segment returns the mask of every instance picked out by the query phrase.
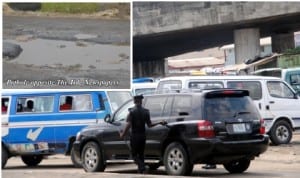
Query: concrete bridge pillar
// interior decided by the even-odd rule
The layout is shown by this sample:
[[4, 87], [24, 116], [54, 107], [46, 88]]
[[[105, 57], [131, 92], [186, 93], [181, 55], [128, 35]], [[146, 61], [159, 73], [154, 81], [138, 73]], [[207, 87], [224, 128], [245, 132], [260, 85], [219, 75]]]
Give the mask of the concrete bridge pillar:
[[281, 53], [288, 49], [295, 48], [295, 44], [294, 33], [292, 32], [288, 32], [290, 33], [278, 33], [274, 34], [271, 36], [272, 42], [272, 52]]
[[142, 77], [157, 77], [164, 76], [165, 74], [165, 60], [148, 60], [146, 61], [137, 61], [133, 63], [133, 78]]
[[236, 64], [240, 64], [244, 62], [244, 61], [248, 59], [252, 59], [260, 55], [260, 50], [261, 52], [260, 45], [260, 33], [258, 28], [248, 28], [244, 29], [239, 29], [234, 31], [234, 35], [235, 53], [235, 62]]

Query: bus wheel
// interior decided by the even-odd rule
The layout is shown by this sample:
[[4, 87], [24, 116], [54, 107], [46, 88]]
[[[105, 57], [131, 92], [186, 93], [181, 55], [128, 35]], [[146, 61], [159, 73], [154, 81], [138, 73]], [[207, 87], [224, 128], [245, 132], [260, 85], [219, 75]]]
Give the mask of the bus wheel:
[[3, 144], [2, 147], [2, 170], [4, 168], [7, 162], [8, 158], [8, 154], [7, 149], [3, 147]]
[[42, 161], [43, 157], [42, 155], [23, 155], [25, 156], [21, 156], [22, 161], [28, 166], [36, 166]]
[[81, 168], [82, 167], [82, 163], [79, 157], [77, 157], [74, 153], [73, 147], [71, 150], [71, 160], [75, 168]]

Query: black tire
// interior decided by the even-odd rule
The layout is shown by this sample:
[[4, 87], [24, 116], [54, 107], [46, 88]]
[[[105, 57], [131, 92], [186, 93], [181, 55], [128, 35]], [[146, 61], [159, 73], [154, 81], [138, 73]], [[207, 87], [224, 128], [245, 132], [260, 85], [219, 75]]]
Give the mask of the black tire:
[[223, 165], [226, 170], [231, 173], [241, 173], [247, 170], [250, 165], [251, 161], [247, 159], [242, 159], [240, 160], [232, 161], [228, 163], [224, 164]]
[[192, 164], [191, 163], [189, 167], [188, 167], [186, 172], [185, 175], [191, 175], [193, 171], [194, 165]]
[[178, 176], [183, 175], [187, 175], [191, 174], [192, 170], [191, 167], [193, 167], [193, 164], [190, 163], [188, 155], [186, 151], [183, 146], [179, 143], [177, 142], [173, 142], [167, 147], [164, 153], [164, 160], [163, 158], [165, 168], [168, 174], [170, 175], [174, 175]]
[[7, 162], [8, 158], [8, 153], [6, 148], [5, 147], [4, 148], [2, 144], [2, 170], [4, 168]]
[[81, 158], [82, 162], [82, 166], [86, 172], [102, 172], [105, 170], [105, 166], [103, 158], [103, 156], [97, 143], [93, 142], [88, 142], [84, 147], [82, 151]]
[[70, 155], [71, 153], [71, 160], [75, 168], [82, 168], [82, 164], [81, 159], [74, 154], [74, 151], [72, 147], [71, 151]]
[[42, 155], [23, 155], [25, 156], [21, 156], [22, 161], [26, 164], [26, 165], [31, 167], [32, 166], [36, 166], [42, 161], [43, 157]]
[[148, 166], [150, 170], [156, 170], [162, 165], [159, 163], [150, 163], [146, 165]]
[[283, 120], [280, 120], [275, 123], [270, 131], [270, 138], [272, 142], [274, 145], [287, 144], [291, 141], [292, 137], [292, 129], [290, 125], [287, 121]]

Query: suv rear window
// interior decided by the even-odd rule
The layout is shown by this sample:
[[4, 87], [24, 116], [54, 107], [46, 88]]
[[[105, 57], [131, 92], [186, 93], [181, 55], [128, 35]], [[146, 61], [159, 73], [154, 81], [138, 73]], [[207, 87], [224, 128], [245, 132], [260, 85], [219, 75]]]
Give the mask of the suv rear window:
[[252, 102], [250, 97], [246, 96], [240, 97], [235, 96], [233, 97], [218, 97], [206, 98], [204, 102], [204, 115], [205, 119], [212, 121], [222, 121], [228, 119], [232, 119], [236, 117], [241, 114], [243, 114], [243, 118], [247, 119], [256, 120], [260, 119], [260, 117], [257, 110]]

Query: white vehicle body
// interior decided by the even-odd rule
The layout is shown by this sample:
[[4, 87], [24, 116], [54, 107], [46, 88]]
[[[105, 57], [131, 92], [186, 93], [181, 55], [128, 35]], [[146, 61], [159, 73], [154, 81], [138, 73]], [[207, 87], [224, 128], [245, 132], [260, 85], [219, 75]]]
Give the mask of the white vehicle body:
[[147, 82], [143, 83], [133, 83], [132, 86], [132, 90], [133, 96], [138, 95], [145, 95], [154, 94], [156, 90], [157, 86], [157, 83], [155, 82]]
[[158, 84], [157, 89], [157, 93], [169, 92], [187, 90], [199, 90], [217, 88], [231, 88], [246, 89], [250, 91], [250, 96], [253, 100], [262, 117], [265, 121], [266, 127], [266, 131], [270, 136], [273, 143], [276, 144], [289, 143], [292, 137], [292, 130], [300, 128], [300, 98], [293, 89], [293, 88], [284, 81], [279, 78], [275, 77], [249, 76], [182, 76], [180, 77], [170, 77], [161, 79]]

